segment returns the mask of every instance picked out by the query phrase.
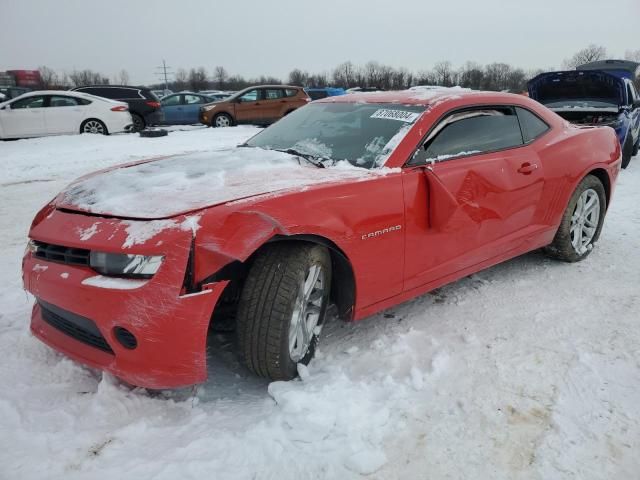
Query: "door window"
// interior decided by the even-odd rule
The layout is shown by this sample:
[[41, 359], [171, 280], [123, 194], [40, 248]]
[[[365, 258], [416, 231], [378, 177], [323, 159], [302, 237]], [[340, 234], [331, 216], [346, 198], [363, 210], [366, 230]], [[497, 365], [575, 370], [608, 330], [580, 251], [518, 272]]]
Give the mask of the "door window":
[[530, 111], [516, 106], [516, 109], [525, 143], [527, 143], [537, 138], [544, 133], [550, 128], [544, 121]]
[[163, 106], [175, 106], [180, 104], [180, 95], [176, 95], [174, 96], [168, 97], [163, 99], [161, 103], [162, 103]]
[[437, 128], [425, 144], [425, 151], [422, 157], [428, 160], [445, 160], [449, 158], [478, 153], [494, 151], [518, 146], [523, 144], [522, 134], [514, 108], [489, 108], [483, 107], [483, 109], [456, 112], [445, 119]]
[[245, 102], [254, 102], [258, 100], [258, 91], [259, 90], [255, 89], [247, 92], [240, 97], [239, 100], [244, 103]]
[[16, 101], [11, 104], [11, 109], [39, 108], [44, 106], [44, 96], [36, 96], [34, 97], [30, 97], [22, 99]]
[[197, 95], [184, 95], [184, 103], [187, 104], [197, 104], [204, 103], [202, 97]]
[[76, 98], [63, 96], [51, 96], [49, 102], [49, 107], [69, 107], [67, 106], [73, 107], [79, 104]]

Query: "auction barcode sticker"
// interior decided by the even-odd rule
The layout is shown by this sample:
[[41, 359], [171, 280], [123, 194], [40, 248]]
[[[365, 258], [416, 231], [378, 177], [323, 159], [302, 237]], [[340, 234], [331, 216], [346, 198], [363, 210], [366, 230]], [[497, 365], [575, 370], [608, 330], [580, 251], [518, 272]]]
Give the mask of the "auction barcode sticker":
[[414, 122], [418, 118], [420, 114], [419, 113], [399, 110], [385, 109], [379, 109], [372, 114], [370, 118], [387, 119], [400, 121], [410, 123]]

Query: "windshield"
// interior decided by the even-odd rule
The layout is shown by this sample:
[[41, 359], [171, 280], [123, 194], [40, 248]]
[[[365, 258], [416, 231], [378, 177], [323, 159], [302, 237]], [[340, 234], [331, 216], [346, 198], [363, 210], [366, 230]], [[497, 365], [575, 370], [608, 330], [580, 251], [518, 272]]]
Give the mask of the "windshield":
[[345, 160], [356, 166], [370, 168], [382, 166], [390, 155], [425, 109], [425, 106], [386, 104], [329, 103], [317, 103], [308, 105], [293, 112], [248, 141], [246, 145], [274, 150], [281, 150], [321, 159], [336, 161]]

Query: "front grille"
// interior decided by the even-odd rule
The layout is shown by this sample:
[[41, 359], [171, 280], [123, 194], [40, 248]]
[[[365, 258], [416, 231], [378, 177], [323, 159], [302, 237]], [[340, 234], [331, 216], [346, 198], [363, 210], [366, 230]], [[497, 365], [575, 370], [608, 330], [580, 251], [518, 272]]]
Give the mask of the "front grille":
[[90, 251], [86, 249], [82, 249], [56, 245], [38, 241], [33, 241], [35, 248], [34, 256], [49, 261], [73, 265], [89, 266], [89, 257]]
[[77, 340], [106, 352], [113, 354], [113, 351], [106, 341], [93, 321], [87, 318], [72, 313], [50, 304], [41, 300], [38, 300], [42, 313], [43, 320], [51, 326]]

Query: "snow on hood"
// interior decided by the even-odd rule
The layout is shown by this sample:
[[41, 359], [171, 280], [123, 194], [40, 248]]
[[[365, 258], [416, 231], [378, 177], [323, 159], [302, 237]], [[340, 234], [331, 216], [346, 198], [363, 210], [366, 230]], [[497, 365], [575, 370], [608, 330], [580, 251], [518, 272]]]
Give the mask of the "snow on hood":
[[118, 168], [77, 180], [57, 197], [56, 207], [96, 214], [141, 219], [160, 219], [235, 200], [283, 190], [298, 190], [314, 184], [364, 179], [376, 174], [372, 171], [356, 167], [346, 168], [318, 168], [297, 157], [284, 153], [256, 148], [236, 148], [227, 150], [181, 155]]

